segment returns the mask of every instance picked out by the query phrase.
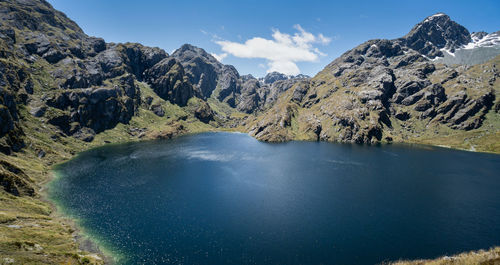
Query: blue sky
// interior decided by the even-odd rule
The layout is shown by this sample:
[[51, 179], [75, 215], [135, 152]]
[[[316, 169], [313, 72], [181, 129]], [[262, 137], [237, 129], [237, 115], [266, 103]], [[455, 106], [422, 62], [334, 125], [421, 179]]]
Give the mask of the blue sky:
[[55, 8], [64, 12], [82, 28], [87, 34], [104, 38], [108, 42], [137, 42], [150, 46], [155, 46], [165, 49], [169, 54], [186, 42], [202, 48], [223, 58], [223, 63], [234, 65], [241, 74], [252, 74], [259, 77], [265, 75], [266, 71], [282, 69], [291, 73], [299, 72], [310, 75], [314, 75], [332, 61], [346, 51], [367, 40], [377, 38], [391, 39], [403, 36], [416, 24], [428, 16], [438, 12], [443, 12], [472, 32], [481, 30], [492, 32], [500, 30], [500, 0], [453, 1], [449, 0], [390, 1], [386, 0], [372, 1], [357, 0], [345, 1], [319, 1], [315, 0], [301, 1], [266, 1], [262, 0], [252, 1], [171, 1], [149, 0], [134, 1], [128, 0], [48, 0]]

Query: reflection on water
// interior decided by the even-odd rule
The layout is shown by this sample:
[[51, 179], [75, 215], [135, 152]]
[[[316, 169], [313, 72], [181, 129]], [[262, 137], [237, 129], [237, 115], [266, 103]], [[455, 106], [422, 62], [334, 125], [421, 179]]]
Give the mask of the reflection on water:
[[78, 219], [81, 225], [110, 249], [125, 256], [121, 263], [136, 264], [333, 264], [372, 264], [387, 260], [427, 258], [500, 244], [500, 179], [498, 175], [500, 156], [465, 152], [430, 147], [422, 148], [401, 145], [365, 146], [310, 142], [293, 142], [281, 144], [264, 144], [244, 134], [208, 133], [169, 140], [108, 146], [86, 152], [55, 169], [62, 177], [50, 183], [50, 196], [69, 214]]

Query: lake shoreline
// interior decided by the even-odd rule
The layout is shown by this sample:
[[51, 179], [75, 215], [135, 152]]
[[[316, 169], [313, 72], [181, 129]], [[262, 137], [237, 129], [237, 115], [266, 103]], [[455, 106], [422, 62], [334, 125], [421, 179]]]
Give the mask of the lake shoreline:
[[[71, 217], [66, 217], [63, 210], [62, 212], [57, 206], [57, 202], [55, 202], [47, 196], [46, 192], [43, 192], [43, 197], [51, 203], [56, 208], [55, 214], [60, 216], [57, 218], [65, 218], [70, 220], [76, 232], [74, 237], [86, 238], [87, 240], [79, 243], [80, 249], [91, 253], [96, 252], [95, 249], [99, 250], [97, 254], [104, 259], [105, 264], [113, 264], [113, 262], [118, 257], [113, 257], [113, 254], [101, 251], [102, 246], [94, 239], [82, 229], [79, 226], [76, 221]], [[144, 140], [140, 139], [137, 141], [130, 141], [115, 143], [107, 143], [103, 145], [91, 147], [92, 148], [75, 153], [70, 159], [64, 159], [51, 167], [53, 169], [59, 165], [67, 162], [77, 157], [80, 153], [105, 146], [118, 144], [154, 141], [159, 139], [150, 139]], [[482, 152], [452, 148], [445, 146], [433, 145], [417, 143], [409, 143], [389, 142], [387, 143], [378, 143], [375, 145], [382, 145], [401, 144], [411, 146], [419, 146], [428, 149], [428, 147], [459, 150], [460, 151], [464, 151], [482, 153], [490, 153], [488, 152]], [[206, 133], [237, 133], [248, 134], [244, 132], [234, 131], [205, 131], [201, 132], [179, 134], [171, 138], [176, 138], [189, 135], [194, 135]], [[46, 188], [55, 178], [54, 174], [52, 178], [42, 185], [42, 190]], [[297, 140], [285, 141], [288, 142], [298, 141]], [[361, 145], [368, 145], [366, 144], [358, 144]]]
[[56, 168], [60, 165], [68, 162], [76, 158], [82, 153], [107, 146], [119, 145], [129, 143], [137, 143], [161, 140], [169, 140], [180, 137], [206, 133], [239, 133], [246, 134], [245, 132], [235, 131], [214, 131], [206, 130], [208, 131], [192, 132], [185, 132], [178, 134], [174, 134], [173, 136], [166, 139], [161, 137], [154, 139], [140, 139], [129, 141], [108, 142], [102, 145], [92, 146], [88, 148], [78, 151], [69, 158], [59, 157], [55, 164], [51, 165], [48, 177], [39, 183], [40, 187], [39, 193], [42, 201], [47, 202], [51, 207], [53, 211], [51, 216], [63, 222], [69, 226], [74, 230], [73, 235], [74, 240], [78, 243], [79, 251], [88, 252], [87, 256], [93, 256], [96, 261], [102, 260], [104, 264], [116, 264], [120, 259], [119, 255], [115, 254], [111, 251], [107, 250], [100, 242], [78, 224], [76, 219], [63, 212], [59, 204], [49, 197], [47, 191], [50, 185], [55, 179], [63, 176], [58, 176], [55, 172]]
[[[53, 216], [58, 219], [62, 220], [72, 228], [73, 232], [73, 237], [77, 243], [80, 250], [89, 253], [85, 256], [89, 256], [97, 260], [102, 260], [106, 264], [115, 265], [118, 258], [118, 256], [109, 251], [95, 238], [91, 234], [87, 232], [78, 224], [78, 220], [64, 211], [61, 203], [54, 199], [50, 198], [48, 192], [51, 183], [59, 178], [64, 177], [56, 173], [54, 167], [50, 173], [50, 178], [44, 183], [40, 192], [43, 199], [50, 204], [53, 210]], [[60, 164], [67, 162], [79, 155], [77, 154], [72, 158], [53, 166], [56, 167]]]

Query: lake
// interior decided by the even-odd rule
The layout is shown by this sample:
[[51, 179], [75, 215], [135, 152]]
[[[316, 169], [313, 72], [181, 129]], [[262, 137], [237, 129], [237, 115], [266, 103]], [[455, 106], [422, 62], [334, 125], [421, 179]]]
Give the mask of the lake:
[[105, 146], [85, 152], [53, 169], [58, 177], [49, 184], [49, 197], [54, 200], [62, 212], [74, 218], [83, 229], [117, 258], [119, 264], [371, 264], [400, 259], [430, 258], [500, 245], [500, 156], [423, 146], [399, 145], [358, 145], [317, 142], [293, 142], [274, 144], [260, 142], [245, 134], [233, 133], [206, 133], [167, 140]]

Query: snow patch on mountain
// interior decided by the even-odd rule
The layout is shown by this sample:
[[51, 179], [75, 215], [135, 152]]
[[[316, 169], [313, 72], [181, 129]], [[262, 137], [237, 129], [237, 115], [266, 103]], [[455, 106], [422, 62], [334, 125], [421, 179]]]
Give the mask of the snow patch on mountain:
[[500, 31], [499, 31], [489, 34], [488, 34], [484, 32], [476, 32], [471, 34], [472, 41], [463, 47], [463, 49], [474, 49], [480, 47], [490, 47], [500, 45]]
[[440, 49], [442, 56], [433, 58], [434, 59], [426, 58], [434, 62], [442, 63], [450, 65], [455, 64], [473, 65], [483, 63], [492, 59], [500, 54], [500, 31], [489, 34], [485, 32], [475, 32], [471, 34], [471, 41], [468, 43], [457, 48], [453, 51], [449, 49], [445, 48]]
[[425, 22], [429, 22], [431, 21], [435, 18], [437, 17], [446, 16], [446, 14], [442, 13], [438, 13], [436, 14], [428, 17], [424, 20], [424, 24]]

